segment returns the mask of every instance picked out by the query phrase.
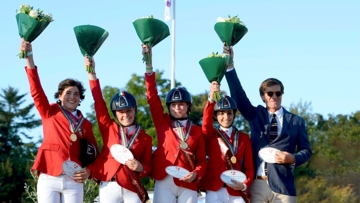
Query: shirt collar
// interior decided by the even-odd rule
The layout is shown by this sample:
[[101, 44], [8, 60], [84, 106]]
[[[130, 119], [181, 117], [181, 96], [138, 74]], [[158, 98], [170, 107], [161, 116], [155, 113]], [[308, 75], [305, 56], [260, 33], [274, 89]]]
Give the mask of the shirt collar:
[[221, 126], [220, 125], [220, 129], [224, 131], [228, 136], [229, 137], [231, 137], [232, 131], [233, 130], [232, 126], [229, 128], [225, 128]]
[[282, 106], [280, 109], [273, 113], [273, 112], [268, 111], [269, 115], [269, 119], [271, 120], [272, 118], [272, 114], [275, 114], [277, 116], [275, 117], [282, 118], [284, 113]]
[[186, 120], [176, 120], [182, 125], [180, 126], [185, 127], [187, 125], [188, 119], [184, 119]]

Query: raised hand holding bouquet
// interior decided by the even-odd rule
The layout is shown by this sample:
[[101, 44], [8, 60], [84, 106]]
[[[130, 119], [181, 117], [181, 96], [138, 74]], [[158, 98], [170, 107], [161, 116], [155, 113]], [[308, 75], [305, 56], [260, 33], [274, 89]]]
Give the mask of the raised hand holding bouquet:
[[[248, 31], [248, 30], [244, 23], [236, 16], [233, 17], [229, 16], [226, 18], [218, 17], [217, 22], [214, 27], [214, 28], [217, 34], [221, 40], [224, 44], [224, 45], [228, 47], [233, 46], [239, 42], [242, 38]], [[233, 64], [233, 61], [231, 57], [230, 62], [230, 64]]]
[[[229, 61], [230, 58], [228, 54], [222, 54], [214, 53], [214, 52], [207, 57], [199, 61], [199, 63], [209, 82], [211, 83], [215, 80], [220, 86], [220, 83], [225, 74]], [[214, 95], [214, 99], [216, 102], [221, 99], [220, 92], [215, 92]]]
[[[134, 21], [133, 20], [133, 25], [139, 38], [143, 44], [147, 45], [147, 47], [151, 49], [153, 47], [164, 39], [168, 36], [170, 35], [169, 29], [168, 27], [163, 21], [156, 19], [151, 15], [152, 16], [149, 16], [143, 17]], [[151, 58], [149, 54], [150, 53], [145, 53], [143, 60], [147, 64], [151, 64]]]
[[218, 17], [217, 22], [214, 27], [215, 30], [221, 40], [221, 41], [226, 43], [226, 46], [233, 46], [238, 43], [241, 39], [248, 31], [248, 30], [243, 22], [236, 16], [232, 17], [230, 16], [227, 18]]
[[[82, 25], [74, 27], [74, 30], [78, 44], [79, 47], [81, 52], [84, 57], [87, 56], [91, 61], [91, 59], [95, 54], [107, 38], [109, 34], [108, 31], [107, 31], [100, 27], [92, 25]], [[87, 65], [85, 70], [89, 73], [93, 73], [94, 69], [91, 65]]]
[[[18, 31], [21, 38], [22, 38], [26, 41], [31, 43], [33, 41], [42, 33], [49, 24], [49, 23], [53, 21], [52, 15], [48, 13], [44, 13], [42, 10], [38, 9], [37, 10], [33, 9], [33, 7], [27, 4], [22, 4], [17, 12], [16, 17], [18, 27]], [[19, 58], [26, 58], [32, 53], [29, 53], [25, 50], [21, 50], [20, 55], [19, 53]]]

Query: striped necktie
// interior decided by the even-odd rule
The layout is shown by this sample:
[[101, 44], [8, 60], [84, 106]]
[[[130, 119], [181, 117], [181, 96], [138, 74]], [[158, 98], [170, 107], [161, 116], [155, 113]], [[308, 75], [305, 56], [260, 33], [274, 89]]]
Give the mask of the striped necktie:
[[272, 114], [272, 119], [270, 125], [271, 123], [270, 128], [269, 134], [270, 136], [270, 140], [271, 142], [276, 139], [276, 138], [278, 135], [277, 130], [278, 132], [278, 127], [276, 119], [276, 114]]

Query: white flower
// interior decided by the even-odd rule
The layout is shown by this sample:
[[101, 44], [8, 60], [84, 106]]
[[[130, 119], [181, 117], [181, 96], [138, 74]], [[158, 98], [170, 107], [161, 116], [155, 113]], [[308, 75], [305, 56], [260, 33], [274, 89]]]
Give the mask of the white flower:
[[217, 20], [217, 22], [225, 22], [225, 19], [221, 17], [218, 17]]
[[48, 13], [47, 12], [44, 16], [45, 19], [50, 22], [53, 21], [52, 16], [52, 15]]
[[29, 14], [29, 16], [34, 17], [32, 18], [37, 18], [38, 16], [38, 12], [35, 10], [31, 10]]
[[30, 11], [31, 9], [32, 11], [32, 7], [27, 4], [22, 4], [20, 7], [20, 9], [18, 13], [24, 13], [28, 14]]
[[20, 9], [30, 10], [31, 9], [30, 5], [26, 4], [22, 4], [20, 7]]

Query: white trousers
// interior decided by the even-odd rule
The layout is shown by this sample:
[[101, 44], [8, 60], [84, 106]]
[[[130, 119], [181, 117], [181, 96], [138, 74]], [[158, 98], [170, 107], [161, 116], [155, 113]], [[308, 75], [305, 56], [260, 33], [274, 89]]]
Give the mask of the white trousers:
[[49, 175], [41, 173], [38, 180], [37, 185], [37, 195], [38, 203], [79, 203], [83, 202], [83, 183], [76, 182], [71, 178], [66, 175], [54, 176]]
[[100, 184], [99, 191], [99, 198], [101, 203], [142, 203], [138, 195], [134, 192], [126, 189], [122, 187], [115, 181], [110, 182], [106, 182], [102, 181]]
[[241, 196], [233, 196], [228, 193], [225, 187], [223, 187], [217, 191], [215, 191], [207, 190], [207, 193], [205, 199], [206, 199], [206, 203], [245, 203], [245, 202]]
[[154, 197], [153, 202], [156, 203], [197, 203], [198, 201], [198, 196], [196, 191], [181, 187], [175, 185], [174, 180], [173, 182], [173, 177], [168, 175], [162, 180], [155, 180]]

